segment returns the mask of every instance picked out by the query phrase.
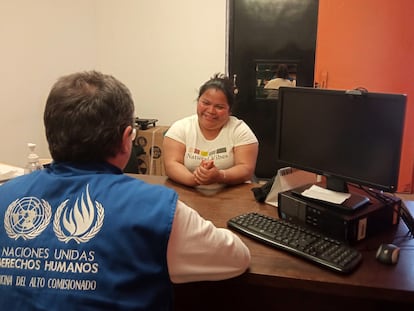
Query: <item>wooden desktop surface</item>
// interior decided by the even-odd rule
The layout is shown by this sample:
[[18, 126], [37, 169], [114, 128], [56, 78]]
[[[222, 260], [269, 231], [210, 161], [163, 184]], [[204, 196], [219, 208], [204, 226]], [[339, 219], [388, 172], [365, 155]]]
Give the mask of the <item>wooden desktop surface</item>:
[[[368, 308], [367, 309], [390, 306], [395, 310], [414, 305], [414, 240], [407, 235], [408, 230], [401, 221], [398, 226], [353, 245], [363, 253], [363, 262], [351, 275], [343, 275], [327, 270], [301, 259], [257, 242], [249, 238], [239, 234], [250, 250], [252, 258], [250, 270], [241, 276], [230, 280], [215, 282], [202, 282], [174, 285], [176, 310], [259, 310], [263, 308], [271, 310], [282, 307], [288, 307], [293, 310], [302, 306], [309, 310], [346, 310], [356, 306]], [[211, 221], [218, 227], [227, 227], [227, 220], [237, 215], [249, 212], [257, 212], [277, 218], [277, 208], [255, 201], [251, 188], [260, 185], [254, 184], [245, 184], [226, 188], [213, 196], [206, 196], [191, 188], [177, 184], [162, 176], [132, 175], [149, 183], [165, 185], [176, 190], [181, 200], [199, 212], [201, 216]], [[399, 262], [394, 266], [384, 265], [375, 259], [376, 250], [381, 243], [393, 243], [401, 247]], [[414, 201], [408, 201], [408, 205], [414, 205]]]

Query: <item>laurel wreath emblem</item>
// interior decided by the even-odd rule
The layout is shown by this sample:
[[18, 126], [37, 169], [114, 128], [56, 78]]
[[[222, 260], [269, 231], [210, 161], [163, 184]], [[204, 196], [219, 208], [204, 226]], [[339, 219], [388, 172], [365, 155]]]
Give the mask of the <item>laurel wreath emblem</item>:
[[27, 198], [19, 199], [12, 202], [8, 207], [5, 214], [4, 221], [4, 225], [7, 235], [11, 238], [17, 240], [20, 236], [25, 240], [29, 239], [33, 239], [39, 235], [48, 225], [50, 222], [52, 213], [50, 204], [46, 201], [44, 199], [40, 200], [42, 208], [44, 213], [39, 225], [34, 227], [34, 229], [27, 233], [16, 232], [12, 227], [11, 220], [15, 212], [15, 208], [22, 200]]
[[75, 240], [78, 244], [87, 242], [95, 236], [100, 230], [103, 224], [104, 215], [104, 211], [103, 206], [99, 202], [95, 201], [97, 212], [97, 216], [95, 224], [87, 233], [81, 236], [65, 235], [61, 227], [60, 222], [61, 216], [67, 204], [68, 199], [60, 204], [54, 216], [53, 229], [56, 235], [59, 240], [66, 243], [71, 240]]

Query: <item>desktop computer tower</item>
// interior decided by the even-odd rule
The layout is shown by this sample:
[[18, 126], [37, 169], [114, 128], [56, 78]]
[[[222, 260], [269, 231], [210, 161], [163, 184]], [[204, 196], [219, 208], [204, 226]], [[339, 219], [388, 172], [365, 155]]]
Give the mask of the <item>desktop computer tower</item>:
[[396, 198], [393, 203], [384, 203], [372, 198], [369, 203], [353, 211], [344, 211], [327, 204], [297, 195], [293, 190], [278, 193], [278, 212], [279, 218], [313, 229], [333, 238], [352, 244], [386, 230], [399, 223], [399, 212], [400, 200]]

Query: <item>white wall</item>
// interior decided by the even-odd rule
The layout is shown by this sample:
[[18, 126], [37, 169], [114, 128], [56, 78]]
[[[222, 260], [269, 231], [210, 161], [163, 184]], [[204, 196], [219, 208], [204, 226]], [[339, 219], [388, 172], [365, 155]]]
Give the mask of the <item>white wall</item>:
[[152, 1], [136, 0], [75, 0], [67, 1], [45, 0], [0, 0], [0, 36], [1, 40], [0, 69], [0, 140], [2, 144], [0, 151], [0, 162], [23, 166], [26, 161], [27, 151], [26, 142], [38, 143], [37, 152], [41, 157], [49, 157], [43, 124], [43, 109], [49, 89], [59, 76], [76, 71], [95, 69], [115, 76], [129, 87], [134, 97], [137, 116], [144, 118], [157, 118], [159, 125], [168, 125], [177, 119], [195, 112], [195, 100], [199, 86], [216, 72], [225, 72], [226, 18], [226, 1], [222, 0], [156, 0]]
[[225, 41], [226, 1], [222, 0], [158, 0], [154, 1], [136, 0], [126, 0], [118, 1], [106, 0], [98, 9], [99, 26], [98, 33], [98, 62], [103, 71], [112, 73], [120, 78], [130, 89], [133, 94], [136, 107], [137, 116], [144, 118], [154, 118], [159, 119], [159, 125], [169, 125], [173, 121], [184, 116], [195, 112], [195, 101], [199, 87], [216, 72], [225, 72]]
[[97, 55], [96, 17], [95, 12], [96, 2], [79, 0], [65, 1], [43, 0], [38, 1], [22, 0], [0, 0], [0, 105], [1, 109], [0, 118], [0, 162], [23, 166], [27, 153], [26, 142], [33, 142], [38, 144], [38, 153], [45, 158], [49, 156], [46, 141], [44, 137], [43, 116], [43, 110], [46, 98], [51, 86], [57, 78], [63, 74], [95, 66]]

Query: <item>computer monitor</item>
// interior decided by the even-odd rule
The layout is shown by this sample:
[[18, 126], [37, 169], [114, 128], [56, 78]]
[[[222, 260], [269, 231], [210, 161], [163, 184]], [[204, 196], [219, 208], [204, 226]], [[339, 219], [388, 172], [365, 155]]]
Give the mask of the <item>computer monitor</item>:
[[402, 140], [406, 107], [406, 94], [391, 94], [367, 92], [356, 90], [345, 91], [302, 87], [282, 87], [279, 91], [279, 98], [277, 136], [277, 160], [283, 165], [297, 168], [325, 176], [327, 188], [335, 191], [348, 192], [348, 183], [388, 192], [395, 192], [398, 185]]

